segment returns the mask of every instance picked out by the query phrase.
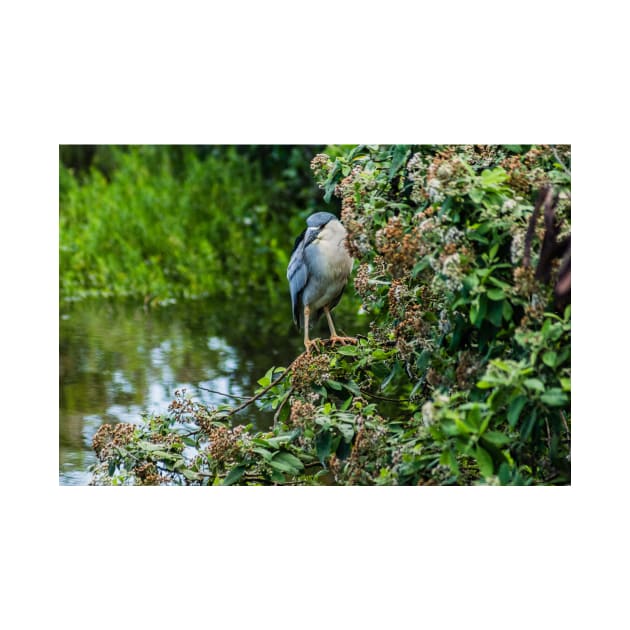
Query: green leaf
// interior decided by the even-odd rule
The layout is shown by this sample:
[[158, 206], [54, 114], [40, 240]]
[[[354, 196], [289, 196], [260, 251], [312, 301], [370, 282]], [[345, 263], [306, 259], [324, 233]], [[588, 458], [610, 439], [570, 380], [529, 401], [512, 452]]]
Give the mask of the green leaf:
[[471, 407], [466, 416], [466, 421], [467, 425], [473, 427], [476, 431], [480, 431], [481, 423], [481, 409], [479, 404], [472, 403]]
[[511, 476], [509, 465], [507, 462], [502, 462], [499, 468], [498, 474], [501, 485], [507, 485], [510, 480]]
[[303, 464], [298, 458], [291, 454], [283, 451], [284, 452], [278, 452], [269, 463], [270, 466], [277, 470], [291, 474], [298, 474], [303, 468]]
[[512, 400], [508, 408], [507, 417], [509, 425], [512, 427], [516, 426], [517, 423], [523, 408], [527, 401], [527, 396], [519, 396]]
[[477, 445], [476, 450], [476, 458], [480, 471], [484, 477], [492, 476], [494, 469], [493, 462], [491, 457], [489, 453], [484, 449], [481, 446]]
[[273, 459], [275, 461], [282, 461], [291, 465], [299, 469], [303, 469], [303, 463], [299, 458], [292, 454], [286, 451], [283, 451], [276, 454]]
[[497, 185], [501, 183], [506, 181], [509, 177], [506, 171], [501, 167], [497, 167], [491, 170], [485, 169], [481, 174], [481, 185], [485, 188], [495, 189]]
[[243, 465], [237, 465], [230, 471], [223, 481], [222, 485], [228, 486], [233, 484], [240, 480], [244, 473], [247, 468]]
[[152, 458], [169, 461], [174, 461], [179, 459], [181, 457], [175, 453], [171, 453], [161, 450], [156, 450], [152, 452]]
[[385, 351], [379, 348], [378, 348], [373, 351], [371, 355], [374, 360], [384, 360], [392, 356], [392, 354], [396, 351]]
[[477, 320], [479, 316], [479, 301], [477, 297], [471, 304], [469, 315], [470, 322], [474, 325]]
[[360, 390], [357, 384], [353, 380], [343, 384], [343, 386], [350, 392], [356, 396], [360, 396], [361, 394]]
[[337, 353], [346, 356], [355, 356], [359, 355], [360, 351], [358, 347], [354, 345], [349, 345], [345, 346], [339, 346], [336, 350]]
[[267, 440], [262, 438], [261, 438], [253, 438], [251, 443], [261, 446], [265, 447], [278, 448], [274, 446]]
[[480, 229], [476, 231], [471, 231], [467, 233], [467, 236], [469, 240], [473, 240], [483, 244], [486, 245], [488, 244], [488, 239], [480, 234]]
[[522, 425], [521, 432], [521, 440], [527, 440], [531, 434], [532, 431], [536, 423], [537, 417], [537, 411], [535, 407], [531, 412], [530, 416], [528, 421]]
[[332, 433], [328, 430], [322, 430], [317, 436], [315, 441], [316, 449], [317, 456], [320, 462], [324, 465], [329, 456], [331, 451], [332, 439]]
[[494, 301], [490, 303], [488, 310], [487, 318], [492, 324], [498, 328], [501, 326], [502, 319], [503, 315], [503, 302]]
[[260, 447], [256, 447], [251, 450], [261, 455], [264, 459], [268, 461], [272, 458], [273, 454], [272, 452], [266, 449]]
[[570, 348], [565, 348], [558, 353], [558, 357], [556, 363], [556, 367], [560, 366], [561, 365], [569, 358], [570, 352]]
[[476, 383], [477, 388], [482, 389], [489, 389], [494, 387], [495, 385], [496, 384], [486, 380], [481, 380]]
[[496, 301], [500, 301], [504, 299], [505, 298], [505, 294], [503, 290], [498, 288], [491, 288], [487, 290], [487, 295], [490, 300]]
[[462, 280], [462, 285], [470, 291], [478, 287], [479, 285], [479, 279], [476, 273], [471, 273]]
[[429, 363], [431, 357], [431, 353], [426, 349], [424, 349], [417, 358], [416, 362], [416, 366], [419, 373], [424, 373]]
[[353, 396], [349, 396], [344, 402], [341, 406], [340, 409], [341, 411], [345, 411], [349, 408], [353, 401]]
[[484, 195], [484, 191], [482, 189], [478, 188], [472, 188], [468, 193], [471, 199], [475, 204], [479, 204], [481, 201]]
[[313, 384], [311, 388], [313, 391], [320, 395], [323, 399], [327, 399], [328, 397], [328, 392], [325, 387], [318, 385]]
[[271, 472], [270, 479], [272, 482], [281, 484], [285, 482], [286, 480], [284, 474], [277, 470], [275, 470]]
[[565, 392], [558, 388], [550, 388], [541, 395], [540, 400], [546, 404], [550, 406], [565, 406], [568, 402], [568, 397]]
[[545, 364], [552, 368], [556, 367], [557, 359], [557, 353], [553, 351], [548, 351], [543, 354], [542, 359]]
[[144, 440], [139, 440], [137, 446], [143, 450], [150, 452], [160, 451], [164, 449], [164, 444], [159, 443], [155, 443]]
[[475, 432], [475, 428], [467, 424], [464, 420], [458, 417], [454, 418], [455, 425], [459, 433], [463, 435], [467, 435]]
[[333, 193], [336, 187], [338, 175], [340, 174], [341, 170], [341, 163], [339, 159], [336, 159], [332, 169], [327, 180], [324, 185], [325, 194], [324, 195], [324, 202], [329, 203]]
[[273, 437], [267, 439], [267, 444], [273, 448], [277, 448], [281, 445], [292, 441], [299, 435], [300, 431], [299, 429], [295, 429], [287, 433], [283, 433]]
[[544, 385], [539, 379], [531, 378], [530, 379], [526, 379], [523, 383], [525, 387], [538, 391], [543, 392], [545, 389]]
[[270, 466], [276, 470], [287, 473], [292, 474], [297, 474], [300, 470], [281, 460], [277, 461], [273, 460], [269, 462]]
[[354, 436], [354, 429], [353, 425], [346, 423], [342, 422], [337, 425], [338, 429], [343, 436], [345, 441], [350, 444]]
[[488, 278], [488, 282], [499, 288], [505, 290], [503, 291], [508, 291], [511, 289], [511, 285], [499, 279], [492, 276]]
[[388, 175], [388, 179], [392, 179], [397, 172], [405, 161], [410, 151], [409, 145], [395, 145], [393, 150], [392, 161], [390, 169]]
[[326, 381], [326, 382], [328, 386], [337, 391], [339, 391], [342, 389], [343, 385], [337, 381], [330, 379]]
[[498, 431], [486, 431], [483, 435], [483, 439], [486, 440], [495, 446], [500, 447], [504, 446], [511, 441], [509, 437], [505, 434]]
[[289, 418], [290, 414], [290, 407], [289, 405], [285, 405], [280, 412], [278, 419], [280, 423], [283, 423]]
[[440, 458], [439, 463], [445, 466], [449, 466], [451, 470], [455, 475], [459, 474], [459, 469], [457, 461], [456, 456], [453, 451], [449, 447], [442, 452]]
[[363, 154], [365, 154], [365, 150], [366, 146], [367, 145], [359, 144], [351, 150], [348, 156], [348, 161], [353, 161]]
[[[473, 314], [473, 310], [471, 307], [471, 323], [477, 327], [480, 326], [486, 314], [487, 306], [487, 301], [486, 296], [482, 294], [478, 299], [477, 310]], [[475, 305], [475, 303], [472, 304]]]
[[257, 381], [259, 385], [264, 388], [268, 386], [272, 381], [272, 376], [275, 368], [271, 367], [266, 373], [266, 374]]
[[559, 378], [561, 386], [564, 391], [571, 391], [571, 379], [569, 378]]
[[183, 469], [182, 474], [189, 480], [198, 480], [202, 478], [202, 476], [198, 474], [198, 473], [189, 469]]
[[421, 272], [430, 267], [430, 258], [427, 256], [422, 259], [412, 267], [411, 276], [414, 278]]
[[399, 362], [395, 361], [389, 374], [382, 382], [380, 388], [381, 391], [385, 391], [395, 378], [399, 375], [402, 370]]

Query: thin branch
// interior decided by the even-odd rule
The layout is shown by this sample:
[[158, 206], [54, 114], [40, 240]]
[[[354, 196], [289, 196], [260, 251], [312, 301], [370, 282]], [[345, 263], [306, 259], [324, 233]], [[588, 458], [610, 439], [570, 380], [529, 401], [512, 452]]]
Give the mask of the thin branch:
[[292, 385], [285, 395], [278, 407], [274, 415], [273, 421], [273, 425], [275, 428], [276, 423], [279, 419], [280, 413], [291, 394], [294, 390], [295, 389]]
[[569, 436], [570, 436], [570, 429], [569, 429], [565, 415], [563, 411], [560, 411], [560, 415], [564, 425], [566, 431]]
[[380, 400], [388, 402], [399, 403], [409, 403], [412, 401], [409, 399], [396, 399], [380, 396], [360, 389], [361, 394]]
[[278, 378], [277, 378], [255, 395], [247, 399], [242, 404], [226, 413], [222, 418], [227, 418], [232, 416], [252, 404], [257, 400], [282, 381], [291, 371], [294, 364], [302, 355], [299, 355], [289, 366], [287, 369], [282, 372]]
[[199, 389], [212, 393], [218, 394], [225, 397], [232, 398], [238, 400], [245, 400], [248, 398], [245, 396], [240, 396], [226, 393], [215, 390], [201, 386], [202, 385], [197, 385], [198, 389]]
[[286, 481], [281, 483], [277, 483], [265, 478], [261, 477], [252, 477], [245, 475], [241, 478], [245, 481], [258, 481], [263, 483], [267, 485], [282, 486], [291, 486], [304, 485], [299, 481], [290, 482]]
[[547, 436], [547, 448], [551, 450], [551, 434], [549, 425], [547, 417], [545, 415], [544, 419], [546, 428]]
[[556, 149], [554, 145], [550, 145], [553, 153], [556, 160], [567, 174], [571, 177], [571, 172], [559, 156]]

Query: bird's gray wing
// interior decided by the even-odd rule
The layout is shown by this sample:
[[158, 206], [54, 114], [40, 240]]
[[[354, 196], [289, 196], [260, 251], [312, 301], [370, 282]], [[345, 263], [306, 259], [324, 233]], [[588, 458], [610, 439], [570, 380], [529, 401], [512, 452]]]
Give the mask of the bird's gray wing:
[[287, 278], [289, 282], [292, 305], [293, 318], [296, 325], [300, 328], [303, 326], [303, 312], [301, 296], [308, 279], [308, 271], [304, 255], [304, 236], [306, 231], [297, 238], [289, 263], [287, 271]]

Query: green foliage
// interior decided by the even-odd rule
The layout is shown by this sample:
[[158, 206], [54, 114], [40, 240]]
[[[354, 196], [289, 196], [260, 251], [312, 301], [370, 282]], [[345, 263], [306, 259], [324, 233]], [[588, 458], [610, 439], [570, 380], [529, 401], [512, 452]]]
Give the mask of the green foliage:
[[182, 297], [228, 297], [237, 293], [278, 294], [277, 288], [283, 279], [290, 250], [290, 234], [299, 233], [304, 216], [314, 209], [317, 202], [316, 189], [310, 180], [305, 157], [309, 147], [197, 147], [133, 146], [118, 147], [62, 147], [60, 169], [60, 290], [62, 297], [109, 296], [130, 296], [156, 302]]
[[[300, 355], [286, 370], [272, 369], [261, 379], [258, 395], [249, 402], [275, 409], [275, 428], [267, 433], [257, 433], [228, 407], [209, 409], [178, 397], [170, 413], [135, 428], [123, 451], [112, 450], [116, 440], [104, 430], [96, 445], [101, 463], [95, 472], [98, 482], [141, 482], [137, 468], [147, 462], [158, 468], [151, 482], [233, 484], [480, 484], [513, 485], [570, 483], [570, 307], [557, 285], [559, 260], [540, 255], [553, 230], [558, 243], [570, 235], [570, 147], [526, 146], [367, 146], [338, 149], [315, 156], [311, 166], [325, 198], [339, 197], [350, 249], [358, 263], [354, 286], [372, 321], [371, 332], [353, 345], [333, 347], [323, 342], [313, 353]], [[550, 216], [532, 219], [540, 190], [551, 185], [558, 199]], [[190, 456], [171, 445], [171, 451], [146, 449], [168, 437], [176, 444], [187, 435]]]

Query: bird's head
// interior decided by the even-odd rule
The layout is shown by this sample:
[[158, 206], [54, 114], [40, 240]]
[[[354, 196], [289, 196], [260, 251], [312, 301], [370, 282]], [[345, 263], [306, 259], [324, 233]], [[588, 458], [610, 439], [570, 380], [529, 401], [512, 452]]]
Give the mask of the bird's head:
[[308, 227], [321, 229], [328, 223], [333, 220], [337, 220], [333, 214], [326, 212], [318, 212], [309, 216], [306, 221]]
[[306, 246], [318, 238], [328, 227], [326, 226], [340, 224], [337, 218], [333, 214], [326, 212], [318, 212], [309, 216], [306, 221], [308, 227], [307, 228], [304, 234], [304, 245]]

